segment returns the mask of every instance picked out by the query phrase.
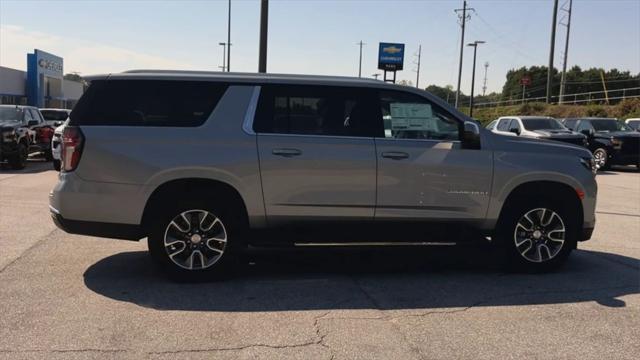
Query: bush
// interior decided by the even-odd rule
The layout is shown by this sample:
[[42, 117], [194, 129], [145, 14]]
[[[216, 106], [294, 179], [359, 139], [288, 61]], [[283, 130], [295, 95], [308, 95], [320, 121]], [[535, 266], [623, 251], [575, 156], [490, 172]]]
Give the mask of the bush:
[[608, 113], [604, 106], [596, 105], [588, 105], [586, 109], [586, 116], [593, 117], [607, 117]]
[[619, 118], [620, 119], [624, 119], [634, 117], [640, 117], [640, 98], [634, 98], [632, 99], [626, 99], [622, 101], [618, 104], [613, 107], [610, 113], [610, 116]]

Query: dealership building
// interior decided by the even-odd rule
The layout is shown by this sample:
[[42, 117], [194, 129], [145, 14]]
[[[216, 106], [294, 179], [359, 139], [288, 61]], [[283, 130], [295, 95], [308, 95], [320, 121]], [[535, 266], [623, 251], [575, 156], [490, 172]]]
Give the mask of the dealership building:
[[0, 104], [32, 105], [41, 108], [72, 108], [84, 91], [84, 85], [80, 82], [69, 80], [63, 78], [63, 58], [40, 50], [35, 49], [33, 53], [27, 55], [27, 72], [0, 66]]

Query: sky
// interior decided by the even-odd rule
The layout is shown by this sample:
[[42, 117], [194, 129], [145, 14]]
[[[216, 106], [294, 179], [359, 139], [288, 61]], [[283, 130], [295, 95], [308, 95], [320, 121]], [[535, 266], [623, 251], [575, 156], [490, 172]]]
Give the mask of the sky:
[[[227, 40], [227, 0], [193, 1], [114, 0], [58, 1], [0, 0], [0, 66], [26, 70], [26, 53], [36, 48], [64, 57], [64, 73], [75, 72], [85, 75], [145, 68], [163, 69], [218, 70], [222, 63], [222, 47], [218, 44]], [[460, 44], [460, 27], [454, 9], [462, 7], [462, 0], [389, 0], [385, 1], [271, 0], [269, 10], [268, 51], [267, 72], [357, 76], [359, 53], [357, 42], [363, 40], [363, 77], [383, 72], [377, 69], [378, 42], [406, 43], [404, 70], [397, 73], [398, 80], [416, 81], [415, 62], [418, 45], [422, 46], [420, 86], [456, 84]], [[475, 93], [481, 93], [484, 74], [484, 63], [488, 61], [487, 92], [501, 91], [507, 70], [523, 66], [548, 65], [553, 0], [468, 0], [468, 6], [476, 9], [466, 26], [465, 43], [482, 40], [487, 42], [478, 47]], [[640, 0], [573, 0], [568, 66], [615, 68], [640, 74]], [[260, 0], [231, 0], [231, 71], [256, 72], [258, 65]], [[471, 84], [473, 49], [465, 46], [461, 91], [468, 94]], [[559, 69], [562, 64], [566, 29], [558, 26], [554, 64]], [[565, 13], [560, 9], [557, 20], [561, 21]], [[558, 0], [561, 8], [569, 1]]]

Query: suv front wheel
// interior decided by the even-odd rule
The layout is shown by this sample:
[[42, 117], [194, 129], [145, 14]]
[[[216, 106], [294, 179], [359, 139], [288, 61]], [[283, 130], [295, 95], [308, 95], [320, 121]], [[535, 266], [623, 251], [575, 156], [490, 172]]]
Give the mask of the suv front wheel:
[[575, 248], [579, 227], [574, 211], [570, 210], [566, 204], [559, 201], [542, 199], [536, 200], [530, 198], [526, 200], [521, 199], [505, 209], [505, 213], [498, 226], [497, 233], [497, 243], [504, 252], [510, 268], [517, 270], [533, 272], [553, 270], [565, 262], [571, 251]]
[[240, 242], [235, 238], [239, 231], [239, 227], [234, 222], [234, 218], [230, 212], [202, 201], [191, 201], [172, 206], [162, 211], [156, 218], [151, 226], [148, 241], [148, 245], [151, 256], [160, 267], [176, 280], [203, 280], [210, 279], [224, 275], [229, 271], [234, 261], [235, 245]]

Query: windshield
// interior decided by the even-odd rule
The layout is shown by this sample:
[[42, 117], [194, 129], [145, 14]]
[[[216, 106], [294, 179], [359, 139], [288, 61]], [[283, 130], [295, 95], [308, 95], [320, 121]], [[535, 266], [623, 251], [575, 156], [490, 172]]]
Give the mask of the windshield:
[[0, 121], [13, 121], [18, 122], [22, 121], [22, 117], [23, 115], [22, 111], [18, 108], [14, 107], [0, 107]]
[[528, 130], [567, 130], [558, 120], [550, 118], [533, 118], [531, 119], [522, 119], [524, 127]]
[[600, 132], [607, 132], [628, 131], [634, 131], [627, 126], [627, 125], [622, 122], [615, 119], [595, 119], [590, 121], [595, 131]]
[[54, 110], [41, 110], [41, 113], [46, 121], [64, 121], [68, 118], [68, 114], [66, 111]]

